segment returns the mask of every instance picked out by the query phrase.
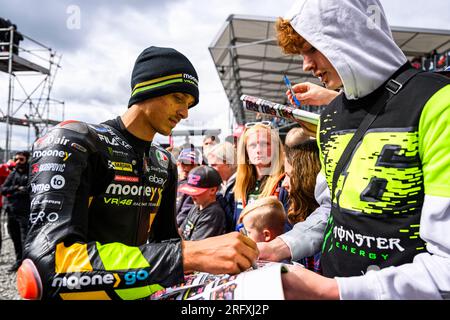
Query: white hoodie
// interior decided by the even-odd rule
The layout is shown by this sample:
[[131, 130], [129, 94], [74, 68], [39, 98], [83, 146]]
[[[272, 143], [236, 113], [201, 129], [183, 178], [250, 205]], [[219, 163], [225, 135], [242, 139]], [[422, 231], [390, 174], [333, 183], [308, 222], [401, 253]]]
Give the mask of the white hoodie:
[[391, 75], [407, 62], [406, 57], [394, 41], [382, 7], [377, 0], [305, 0], [296, 2], [287, 17], [291, 22], [292, 28], [314, 47], [326, 56], [338, 73], [343, 82], [345, 95], [349, 99], [359, 99], [371, 93], [389, 79]]
[[[390, 78], [390, 76], [406, 62], [406, 58], [394, 42], [381, 5], [377, 0], [303, 0], [296, 3], [288, 16], [294, 29], [331, 62], [343, 81], [345, 94], [348, 99], [357, 99], [368, 95]], [[396, 267], [391, 267], [376, 271], [369, 271], [364, 276], [346, 277], [336, 277], [341, 299], [450, 299], [450, 197], [430, 194], [426, 189], [420, 224], [420, 236], [427, 244], [427, 252], [416, 255], [413, 262]], [[288, 244], [292, 254], [298, 257], [303, 254], [308, 254], [321, 248], [317, 239], [318, 230], [325, 229], [327, 213], [323, 212], [322, 219], [307, 219], [302, 226], [295, 227], [289, 235], [281, 238]], [[313, 241], [311, 245], [301, 248], [295, 246], [303, 246], [298, 240], [299, 231], [304, 233], [302, 239], [310, 237]], [[444, 119], [450, 116], [450, 104], [443, 107], [441, 115]], [[450, 90], [448, 86], [443, 90], [450, 99]], [[425, 123], [433, 123], [433, 119], [420, 119]], [[321, 205], [329, 202], [322, 200]], [[443, 185], [443, 190], [449, 187]]]

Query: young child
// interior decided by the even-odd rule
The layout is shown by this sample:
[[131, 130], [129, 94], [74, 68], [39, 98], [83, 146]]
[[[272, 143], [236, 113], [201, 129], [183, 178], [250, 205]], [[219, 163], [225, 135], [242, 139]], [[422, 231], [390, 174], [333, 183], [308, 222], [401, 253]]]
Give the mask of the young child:
[[256, 242], [268, 242], [274, 239], [283, 233], [286, 220], [286, 214], [282, 204], [277, 198], [276, 196], [269, 196], [267, 197], [261, 198], [254, 201], [245, 207], [240, 216], [239, 221], [240, 225], [242, 223], [246, 230], [249, 237]]
[[222, 235], [225, 231], [225, 212], [216, 200], [216, 194], [222, 182], [222, 180], [218, 172], [211, 167], [203, 165], [192, 169], [189, 173], [187, 183], [180, 186], [178, 191], [192, 196], [195, 205], [188, 213], [186, 218], [180, 227], [179, 232], [183, 239], [188, 240], [198, 240], [213, 236]]

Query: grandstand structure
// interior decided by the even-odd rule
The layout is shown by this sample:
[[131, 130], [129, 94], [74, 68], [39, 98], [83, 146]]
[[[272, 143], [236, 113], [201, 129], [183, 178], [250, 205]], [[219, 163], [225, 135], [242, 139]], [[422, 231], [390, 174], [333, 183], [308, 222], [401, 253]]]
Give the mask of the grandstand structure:
[[[64, 118], [64, 102], [56, 100], [51, 98], [51, 93], [57, 71], [61, 67], [60, 63], [62, 56], [52, 49], [41, 43], [23, 34], [23, 45], [19, 45], [14, 39], [14, 33], [18, 32], [12, 27], [0, 29], [0, 34], [7, 35], [5, 40], [0, 41], [0, 62], [0, 71], [6, 74], [7, 83], [1, 83], [3, 92], [7, 91], [7, 100], [5, 106], [0, 101], [0, 122], [5, 123], [5, 145], [2, 157], [5, 162], [10, 156], [13, 127], [17, 126], [28, 127], [27, 144], [29, 148], [34, 140], [45, 133], [48, 128], [57, 124]], [[31, 139], [30, 130], [34, 129], [35, 138]], [[57, 119], [50, 119], [58, 114]]]
[[[239, 125], [251, 121], [255, 121], [256, 113], [251, 111], [243, 110], [240, 98], [243, 94], [258, 97], [282, 104], [288, 104], [285, 94], [286, 87], [283, 81], [283, 75], [287, 75], [292, 83], [296, 83], [308, 81], [319, 84], [318, 80], [302, 70], [302, 56], [289, 56], [282, 53], [276, 42], [275, 27], [276, 18], [272, 17], [232, 15], [228, 17], [209, 47], [210, 52], [220, 79], [227, 96], [235, 121]], [[410, 28], [391, 26], [393, 38], [406, 55], [410, 61], [415, 57], [421, 57], [422, 60], [435, 50], [445, 58], [445, 62], [442, 68], [449, 65], [450, 43], [450, 30], [442, 30]], [[308, 111], [319, 112], [317, 107], [303, 106]], [[435, 57], [431, 57], [430, 65], [435, 67], [438, 65]], [[286, 126], [293, 127], [292, 122]]]

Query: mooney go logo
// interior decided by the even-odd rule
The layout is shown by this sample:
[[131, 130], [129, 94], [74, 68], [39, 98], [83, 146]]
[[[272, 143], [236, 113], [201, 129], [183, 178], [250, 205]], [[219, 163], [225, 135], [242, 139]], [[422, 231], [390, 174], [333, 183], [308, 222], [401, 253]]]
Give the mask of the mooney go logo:
[[68, 276], [54, 278], [52, 283], [52, 287], [65, 287], [69, 289], [81, 289], [82, 287], [100, 285], [113, 285], [113, 287], [117, 287], [121, 281], [119, 276], [115, 273], [107, 273], [103, 275], [99, 274], [92, 275], [88, 274], [83, 274], [79, 273]]
[[64, 162], [65, 161], [73, 154], [65, 151], [59, 150], [54, 150], [50, 149], [48, 150], [38, 150], [33, 152], [33, 156], [34, 158], [47, 157], [51, 157], [62, 158]]
[[117, 288], [123, 279], [125, 285], [129, 286], [134, 284], [139, 281], [144, 281], [149, 277], [149, 272], [143, 269], [138, 270], [126, 272], [123, 276], [122, 280], [118, 273], [92, 274], [75, 273], [70, 275], [65, 275], [64, 277], [60, 277], [54, 278], [52, 283], [52, 287], [65, 287], [71, 290], [76, 289], [82, 289], [83, 287], [105, 285], [110, 285], [114, 288]]

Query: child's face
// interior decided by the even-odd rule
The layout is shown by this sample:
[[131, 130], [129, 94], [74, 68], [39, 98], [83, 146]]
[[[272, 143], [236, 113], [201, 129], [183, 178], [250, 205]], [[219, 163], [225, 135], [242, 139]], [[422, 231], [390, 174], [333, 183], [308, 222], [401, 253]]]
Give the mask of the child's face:
[[254, 226], [253, 219], [255, 219], [251, 216], [245, 216], [242, 221], [247, 231], [247, 234], [249, 238], [256, 242], [265, 242], [264, 236], [262, 231], [257, 230]]
[[210, 188], [203, 193], [199, 195], [195, 196], [192, 196], [193, 202], [198, 206], [202, 206], [211, 202], [215, 197], [215, 188]]

